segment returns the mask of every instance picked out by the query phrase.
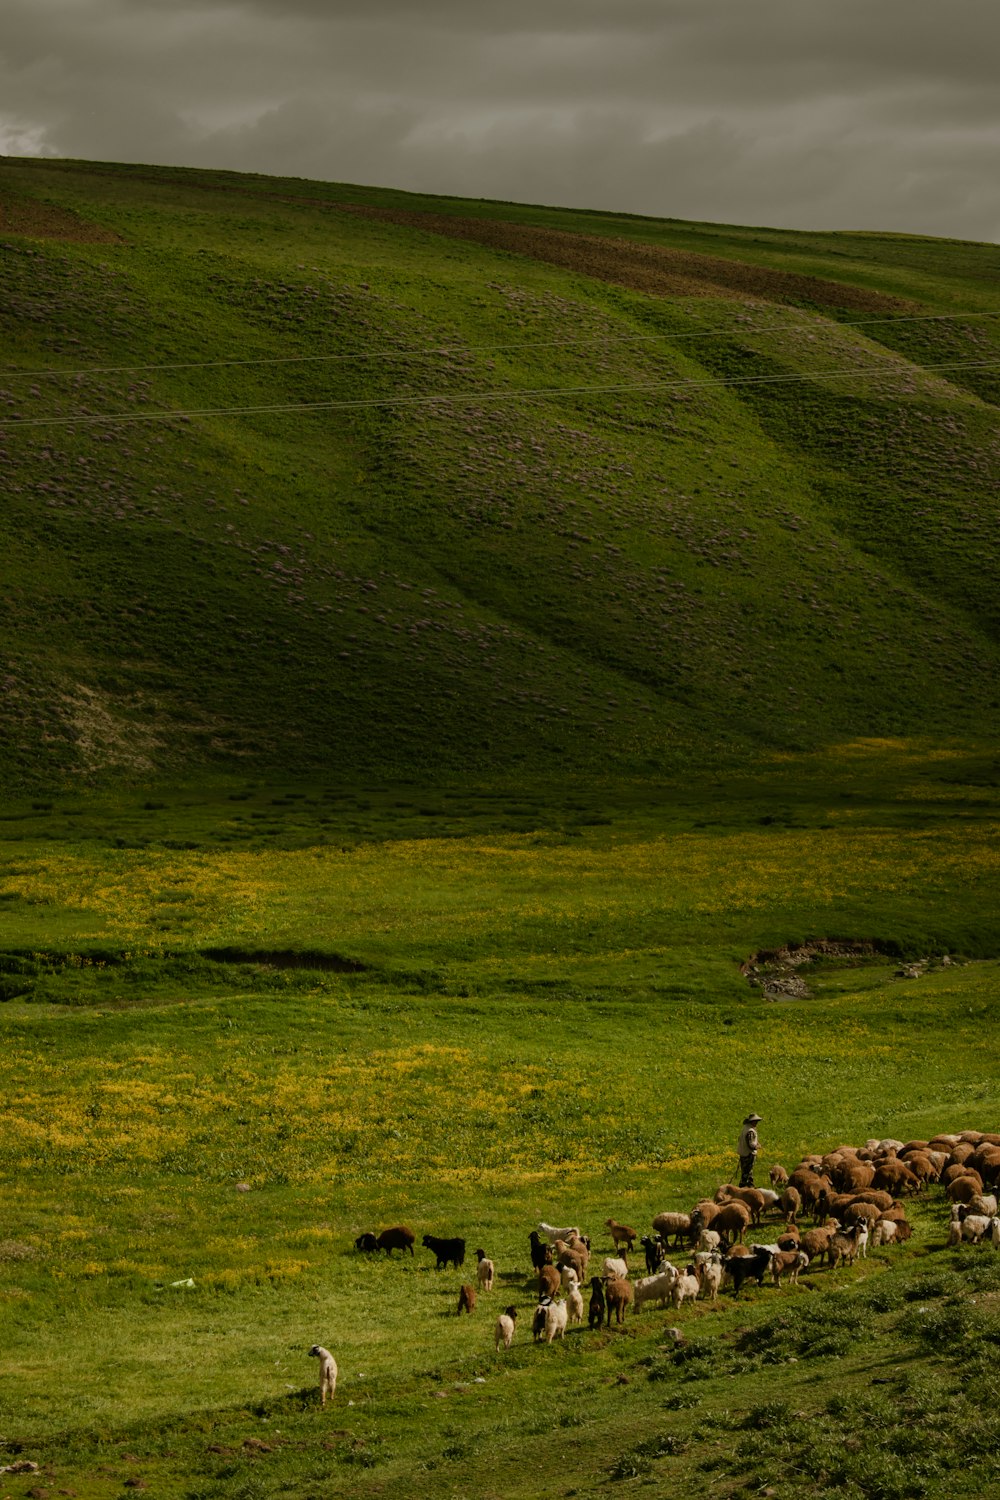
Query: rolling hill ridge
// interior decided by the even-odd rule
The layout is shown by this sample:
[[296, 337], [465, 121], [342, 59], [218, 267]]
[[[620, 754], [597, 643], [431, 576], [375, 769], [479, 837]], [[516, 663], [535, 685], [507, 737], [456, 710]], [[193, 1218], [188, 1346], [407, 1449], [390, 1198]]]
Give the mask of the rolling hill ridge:
[[372, 189], [205, 172], [7, 159], [0, 162], [0, 451], [5, 502], [0, 520], [0, 763], [9, 789], [74, 778], [148, 780], [204, 768], [431, 777], [459, 772], [606, 770], [639, 775], [698, 760], [877, 736], [972, 738], [994, 733], [1000, 713], [998, 500], [1000, 360], [999, 248], [897, 236], [809, 235], [425, 198]]

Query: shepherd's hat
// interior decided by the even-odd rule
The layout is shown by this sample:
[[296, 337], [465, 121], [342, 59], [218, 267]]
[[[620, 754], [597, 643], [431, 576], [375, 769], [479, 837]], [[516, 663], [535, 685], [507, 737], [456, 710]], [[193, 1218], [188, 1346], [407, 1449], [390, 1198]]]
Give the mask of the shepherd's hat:
[[762, 1121], [763, 1117], [755, 1113], [751, 1113], [744, 1119], [744, 1123], [757, 1123]]

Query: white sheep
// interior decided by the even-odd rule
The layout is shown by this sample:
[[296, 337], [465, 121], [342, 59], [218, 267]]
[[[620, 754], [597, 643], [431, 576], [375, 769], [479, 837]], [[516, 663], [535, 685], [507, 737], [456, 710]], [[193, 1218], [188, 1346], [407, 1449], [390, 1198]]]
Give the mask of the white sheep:
[[563, 1338], [567, 1324], [568, 1312], [567, 1303], [561, 1300], [550, 1302], [546, 1305], [544, 1326], [545, 1338], [546, 1343], [551, 1343], [556, 1336]]
[[975, 1215], [967, 1214], [961, 1224], [962, 1238], [973, 1244], [977, 1244], [991, 1231], [993, 1220], [983, 1215]]
[[309, 1356], [318, 1358], [320, 1365], [319, 1369], [320, 1379], [320, 1393], [321, 1405], [325, 1406], [328, 1395], [332, 1399], [335, 1392], [338, 1370], [336, 1360], [329, 1350], [320, 1345], [313, 1345], [309, 1351]]
[[628, 1279], [629, 1272], [627, 1262], [624, 1258], [606, 1257], [603, 1263], [603, 1275], [607, 1277], [616, 1277], [624, 1280]]
[[495, 1266], [493, 1261], [487, 1257], [482, 1249], [477, 1249], [475, 1253], [477, 1257], [477, 1280], [481, 1291], [491, 1293], [495, 1274]]
[[983, 1194], [972, 1198], [968, 1205], [968, 1211], [974, 1214], [981, 1214], [991, 1218], [997, 1215], [998, 1209], [998, 1201], [996, 1195], [990, 1194]]
[[569, 1324], [583, 1323], [584, 1309], [583, 1297], [579, 1285], [575, 1284], [569, 1291], [566, 1302], [567, 1310], [567, 1319]]
[[509, 1349], [512, 1344], [517, 1316], [517, 1306], [511, 1305], [506, 1308], [504, 1313], [498, 1317], [495, 1330], [495, 1348], [498, 1353], [502, 1344], [504, 1349]]
[[574, 1226], [557, 1228], [542, 1221], [538, 1223], [538, 1231], [543, 1235], [548, 1236], [550, 1240], [562, 1240], [569, 1241], [575, 1238], [581, 1238], [579, 1228]]
[[670, 1296], [677, 1273], [674, 1267], [668, 1265], [657, 1273], [637, 1280], [634, 1286], [634, 1309], [636, 1313], [646, 1301], [657, 1303], [664, 1307]]

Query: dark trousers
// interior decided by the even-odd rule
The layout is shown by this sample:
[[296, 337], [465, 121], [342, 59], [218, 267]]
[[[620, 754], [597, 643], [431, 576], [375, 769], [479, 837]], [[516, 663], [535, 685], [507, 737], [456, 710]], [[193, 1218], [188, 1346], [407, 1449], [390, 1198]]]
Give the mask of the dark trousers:
[[741, 1187], [754, 1187], [753, 1174], [753, 1170], [756, 1158], [755, 1154], [747, 1156], [740, 1157], [740, 1167], [741, 1171], [740, 1184]]

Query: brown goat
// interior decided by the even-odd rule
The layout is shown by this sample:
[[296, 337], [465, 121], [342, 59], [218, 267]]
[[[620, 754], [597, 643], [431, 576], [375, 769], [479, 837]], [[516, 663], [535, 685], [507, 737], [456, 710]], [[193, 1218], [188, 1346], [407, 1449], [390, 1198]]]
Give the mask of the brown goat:
[[614, 1246], [616, 1250], [621, 1243], [625, 1243], [628, 1251], [632, 1252], [638, 1231], [609, 1217], [605, 1222], [606, 1226], [610, 1229]]
[[617, 1277], [608, 1277], [605, 1286], [605, 1297], [607, 1309], [607, 1323], [610, 1327], [612, 1310], [616, 1316], [616, 1323], [621, 1324], [626, 1309], [633, 1302], [634, 1294], [632, 1285], [630, 1281]]

